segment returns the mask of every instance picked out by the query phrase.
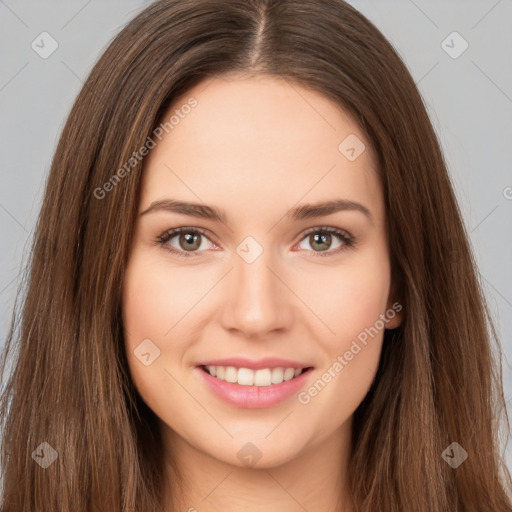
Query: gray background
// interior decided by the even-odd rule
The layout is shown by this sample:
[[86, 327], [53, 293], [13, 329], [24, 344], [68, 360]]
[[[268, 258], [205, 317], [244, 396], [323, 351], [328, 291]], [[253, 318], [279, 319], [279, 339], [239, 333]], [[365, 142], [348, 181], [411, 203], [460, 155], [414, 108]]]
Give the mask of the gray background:
[[[512, 353], [512, 174], [512, 0], [449, 1], [405, 0], [351, 0], [352, 4], [376, 24], [405, 60], [423, 96], [442, 144], [477, 259], [491, 310], [497, 322], [504, 351], [504, 371], [505, 391], [510, 412], [512, 401], [512, 370], [509, 363]], [[121, 27], [150, 2], [141, 0], [51, 0], [0, 0], [0, 139], [1, 143], [0, 192], [0, 349], [6, 335], [21, 266], [28, 256], [28, 242], [33, 232], [45, 181], [57, 140], [72, 103], [92, 65]], [[47, 35], [44, 44], [39, 36], [46, 30], [58, 44], [56, 51], [44, 60], [31, 46], [33, 41], [48, 50], [51, 42]], [[512, 442], [507, 451], [509, 467], [512, 467]], [[465, 45], [464, 40], [470, 46], [458, 56]], [[455, 31], [462, 37], [450, 35]]]

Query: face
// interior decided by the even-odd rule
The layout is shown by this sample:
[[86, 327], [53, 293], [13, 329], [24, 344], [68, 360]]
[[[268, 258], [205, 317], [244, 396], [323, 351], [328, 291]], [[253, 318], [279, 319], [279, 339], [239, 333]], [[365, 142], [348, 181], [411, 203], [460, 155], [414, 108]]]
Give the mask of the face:
[[385, 328], [395, 328], [402, 319], [391, 286], [383, 194], [369, 141], [348, 115], [322, 95], [276, 78], [227, 75], [195, 86], [177, 101], [164, 120], [176, 114], [171, 128], [167, 127], [145, 161], [136, 231], [124, 282], [123, 317], [130, 374], [140, 395], [158, 417], [164, 431], [216, 460], [242, 467], [246, 453], [263, 454], [258, 467], [269, 467], [291, 461], [341, 433], [368, 391], [377, 370]]

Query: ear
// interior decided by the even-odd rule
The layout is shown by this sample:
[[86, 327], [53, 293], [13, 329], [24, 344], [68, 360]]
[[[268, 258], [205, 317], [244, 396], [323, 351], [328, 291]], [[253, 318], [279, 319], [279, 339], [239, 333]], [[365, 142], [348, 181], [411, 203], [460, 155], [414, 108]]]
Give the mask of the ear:
[[404, 315], [402, 302], [399, 300], [397, 300], [397, 295], [395, 292], [395, 288], [392, 284], [390, 291], [386, 308], [385, 317], [385, 329], [394, 329], [398, 327], [402, 324]]

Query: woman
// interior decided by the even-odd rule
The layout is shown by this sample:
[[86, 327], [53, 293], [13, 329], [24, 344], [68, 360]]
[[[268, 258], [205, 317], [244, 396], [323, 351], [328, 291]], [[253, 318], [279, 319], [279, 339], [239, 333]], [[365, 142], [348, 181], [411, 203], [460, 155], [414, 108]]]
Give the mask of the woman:
[[38, 223], [20, 329], [13, 327], [5, 355], [19, 339], [20, 351], [2, 398], [4, 486], [2, 508], [10, 512], [70, 510], [141, 511], [213, 510], [418, 511], [510, 511], [510, 477], [499, 452], [497, 417], [505, 412], [499, 363], [491, 357], [495, 335], [476, 276], [475, 264], [438, 143], [419, 94], [406, 67], [379, 31], [357, 11], [340, 0], [304, 1], [161, 0], [144, 10], [116, 37], [92, 71], [72, 109], [55, 154]]

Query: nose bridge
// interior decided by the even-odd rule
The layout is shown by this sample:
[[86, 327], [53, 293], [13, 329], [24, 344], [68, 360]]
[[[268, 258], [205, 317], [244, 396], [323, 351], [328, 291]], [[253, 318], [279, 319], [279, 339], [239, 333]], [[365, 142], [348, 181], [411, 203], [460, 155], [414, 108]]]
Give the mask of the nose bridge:
[[259, 333], [263, 334], [267, 331], [285, 327], [291, 316], [290, 311], [290, 304], [286, 296], [288, 292], [282, 282], [275, 275], [277, 265], [270, 249], [265, 249], [253, 237], [248, 237], [238, 246], [233, 258], [234, 269], [231, 275], [231, 285], [229, 289], [229, 296], [224, 303], [223, 307], [225, 308], [223, 316], [225, 327], [233, 328], [253, 334]]

